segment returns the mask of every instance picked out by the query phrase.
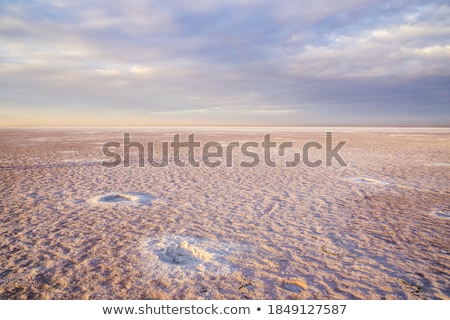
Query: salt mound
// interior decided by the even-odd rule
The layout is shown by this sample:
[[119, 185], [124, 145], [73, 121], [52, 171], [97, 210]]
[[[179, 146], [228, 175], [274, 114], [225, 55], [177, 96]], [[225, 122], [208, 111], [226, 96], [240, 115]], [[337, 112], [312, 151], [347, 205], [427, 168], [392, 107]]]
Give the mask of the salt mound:
[[170, 263], [180, 265], [186, 265], [197, 264], [204, 261], [209, 260], [212, 256], [211, 254], [193, 245], [186, 242], [187, 241], [183, 241], [177, 244], [171, 245], [165, 249], [163, 251], [160, 255], [160, 260]]
[[235, 243], [222, 242], [209, 239], [176, 235], [170, 235], [162, 237], [143, 239], [141, 246], [145, 263], [148, 269], [147, 276], [156, 279], [173, 279], [169, 282], [175, 282], [192, 278], [199, 275], [212, 276], [230, 274], [235, 268], [230, 259], [237, 254], [242, 254], [242, 249], [246, 250], [243, 246]]

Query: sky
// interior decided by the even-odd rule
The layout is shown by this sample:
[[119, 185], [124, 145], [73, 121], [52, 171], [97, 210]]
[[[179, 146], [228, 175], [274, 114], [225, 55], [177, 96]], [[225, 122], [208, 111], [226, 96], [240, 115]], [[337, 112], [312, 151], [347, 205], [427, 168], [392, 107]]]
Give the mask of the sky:
[[188, 0], [68, 1], [24, 0], [10, 1], [0, 0], [0, 126], [287, 126], [328, 125], [423, 126], [450, 125], [450, 1], [306, 0], [302, 1], [266, 0]]

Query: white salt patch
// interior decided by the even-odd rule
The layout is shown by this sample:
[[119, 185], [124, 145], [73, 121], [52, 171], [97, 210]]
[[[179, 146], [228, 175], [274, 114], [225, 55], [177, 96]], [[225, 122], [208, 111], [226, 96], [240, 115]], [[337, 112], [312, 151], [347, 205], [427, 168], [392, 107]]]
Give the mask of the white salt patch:
[[168, 236], [143, 241], [141, 247], [146, 259], [145, 263], [148, 267], [148, 276], [157, 279], [163, 278], [172, 281], [187, 279], [199, 274], [208, 275], [230, 274], [235, 267], [228, 261], [227, 257], [239, 251], [239, 247], [235, 244], [228, 243], [193, 237], [175, 236]]
[[282, 287], [287, 290], [293, 292], [297, 292], [297, 293], [302, 291], [302, 288], [299, 286], [295, 284], [291, 283], [283, 283]]
[[65, 159], [60, 161], [64, 162], [62, 163], [75, 164], [93, 164], [97, 163], [101, 164], [101, 163], [106, 160], [100, 159]]
[[282, 282], [282, 288], [292, 292], [294, 292], [298, 293], [308, 288], [308, 286], [305, 280], [301, 279], [287, 279]]
[[436, 209], [430, 213], [432, 213], [432, 214], [442, 218], [450, 218], [450, 210], [446, 210]]
[[25, 139], [29, 141], [46, 142], [56, 141], [60, 141], [63, 139], [57, 138], [47, 138], [43, 137], [45, 138], [35, 138]]
[[65, 159], [63, 160], [62, 161], [62, 162], [69, 163], [82, 163], [87, 161], [84, 159]]
[[450, 163], [428, 163], [426, 164], [425, 165], [425, 166], [438, 167], [446, 167], [450, 166]]
[[213, 256], [204, 250], [200, 248], [185, 241], [181, 241], [180, 243], [170, 245], [161, 252], [159, 256], [162, 261], [179, 265], [197, 264], [208, 260]]
[[377, 180], [369, 178], [361, 177], [355, 177], [357, 178], [352, 178], [349, 180], [358, 183], [366, 184], [379, 185], [387, 185], [390, 183], [381, 180]]
[[427, 137], [427, 135], [423, 134], [391, 134], [388, 136], [395, 137]]
[[100, 195], [90, 199], [89, 202], [95, 204], [106, 204], [106, 205], [110, 204], [115, 205], [113, 204], [130, 205], [151, 205], [155, 197], [149, 194], [141, 193], [137, 193], [121, 192], [119, 193], [111, 193]]

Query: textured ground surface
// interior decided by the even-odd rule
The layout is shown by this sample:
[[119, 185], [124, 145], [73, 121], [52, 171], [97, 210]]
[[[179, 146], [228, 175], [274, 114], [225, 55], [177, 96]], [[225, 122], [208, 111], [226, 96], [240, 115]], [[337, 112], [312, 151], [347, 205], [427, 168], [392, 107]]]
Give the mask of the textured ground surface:
[[[450, 299], [450, 129], [251, 129], [168, 129], [38, 130], [1, 129], [0, 137], [0, 299]], [[194, 131], [199, 142], [216, 141], [224, 145], [232, 142], [261, 141], [270, 131], [275, 142], [293, 141], [296, 153], [305, 142], [316, 141], [325, 146], [325, 131], [333, 131], [333, 145], [342, 140], [348, 141], [340, 152], [348, 167], [340, 167], [335, 160], [332, 167], [320, 166], [313, 169], [302, 164], [288, 169], [283, 164], [286, 159], [292, 160], [292, 153], [282, 158], [274, 148], [272, 157], [279, 162], [275, 168], [261, 164], [252, 168], [238, 166], [239, 161], [251, 161], [235, 149], [232, 167], [176, 167], [171, 159], [169, 167], [155, 168], [146, 163], [142, 169], [133, 160], [130, 167], [101, 167], [101, 160], [112, 160], [102, 154], [102, 145], [108, 141], [123, 142], [123, 132], [130, 132], [132, 140], [144, 143], [153, 141], [159, 155], [162, 141], [171, 141], [174, 134], [180, 132], [183, 141]], [[312, 160], [324, 158], [324, 148], [310, 155]]]

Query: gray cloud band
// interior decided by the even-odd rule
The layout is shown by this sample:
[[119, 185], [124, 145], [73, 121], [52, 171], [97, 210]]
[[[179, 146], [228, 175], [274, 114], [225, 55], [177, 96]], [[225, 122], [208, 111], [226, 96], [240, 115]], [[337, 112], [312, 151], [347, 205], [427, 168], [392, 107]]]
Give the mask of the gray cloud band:
[[2, 97], [0, 124], [15, 125], [122, 125], [126, 122], [134, 126], [147, 125], [293, 125], [447, 125], [449, 117], [450, 49], [450, 9], [447, 1], [376, 1], [370, 0], [324, 1], [224, 1], [158, 1], [99, 2], [93, 11], [91, 2], [69, 1], [19, 1], [1, 1], [0, 18], [0, 93]]

